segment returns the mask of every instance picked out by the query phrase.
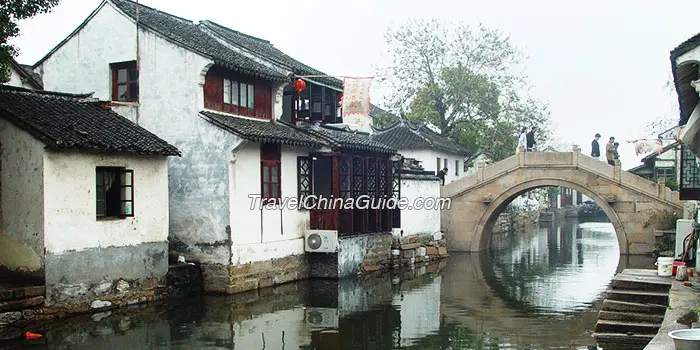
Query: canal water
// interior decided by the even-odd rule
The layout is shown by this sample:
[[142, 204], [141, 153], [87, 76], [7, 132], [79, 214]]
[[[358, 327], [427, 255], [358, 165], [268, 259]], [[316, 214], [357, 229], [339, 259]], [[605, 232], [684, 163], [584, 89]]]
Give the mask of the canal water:
[[616, 236], [611, 223], [584, 223], [568, 220], [558, 224], [536, 224], [521, 232], [493, 235], [491, 251], [478, 254], [454, 253], [447, 260], [424, 267], [358, 279], [305, 281], [238, 295], [197, 297], [171, 302], [168, 307], [139, 306], [131, 309], [74, 317], [50, 328], [40, 340], [0, 342], [0, 349], [19, 348], [54, 349], [426, 349], [596, 349], [595, 342], [591, 336], [605, 291], [615, 273], [628, 266], [650, 265], [654, 262], [620, 260]]

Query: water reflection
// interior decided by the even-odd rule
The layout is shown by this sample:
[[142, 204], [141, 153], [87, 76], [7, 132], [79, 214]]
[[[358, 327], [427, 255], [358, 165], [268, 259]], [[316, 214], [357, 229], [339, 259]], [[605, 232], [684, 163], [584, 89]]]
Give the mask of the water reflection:
[[454, 254], [445, 262], [402, 272], [358, 279], [305, 281], [228, 297], [218, 296], [198, 297], [171, 303], [167, 308], [152, 307], [73, 318], [46, 331], [46, 337], [33, 341], [0, 342], [0, 348], [72, 349], [403, 349], [537, 349], [550, 348], [583, 349], [596, 345], [590, 333], [596, 322], [598, 305], [611, 277], [627, 260], [618, 264], [619, 250], [611, 224], [567, 222], [563, 225], [535, 227], [519, 233], [494, 237], [492, 251], [481, 254]]

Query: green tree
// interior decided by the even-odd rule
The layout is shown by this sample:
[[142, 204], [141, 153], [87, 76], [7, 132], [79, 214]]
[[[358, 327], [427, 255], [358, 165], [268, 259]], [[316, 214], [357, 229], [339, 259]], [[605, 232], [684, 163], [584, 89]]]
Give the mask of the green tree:
[[522, 126], [537, 125], [540, 130], [537, 134], [539, 140], [548, 137], [549, 111], [547, 106], [528, 97], [527, 77], [515, 69], [521, 64], [522, 55], [510, 42], [508, 37], [481, 24], [475, 28], [464, 25], [446, 26], [436, 20], [413, 20], [396, 30], [387, 32], [386, 39], [393, 61], [378, 75], [381, 82], [391, 89], [387, 103], [391, 110], [406, 114], [411, 121], [429, 121], [439, 128], [443, 136], [451, 137], [467, 149], [483, 149], [492, 160], [499, 160], [513, 154], [518, 130]]
[[48, 12], [60, 2], [60, 0], [4, 0], [0, 2], [0, 82], [4, 82], [8, 81], [9, 77], [10, 59], [17, 56], [19, 52], [19, 49], [8, 43], [9, 40], [19, 35], [18, 21], [32, 17], [38, 14]]

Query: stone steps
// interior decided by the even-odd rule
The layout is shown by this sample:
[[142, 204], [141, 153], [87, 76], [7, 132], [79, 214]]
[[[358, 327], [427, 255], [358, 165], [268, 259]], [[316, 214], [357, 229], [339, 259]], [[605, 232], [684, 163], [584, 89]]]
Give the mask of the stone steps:
[[602, 310], [622, 312], [641, 313], [659, 315], [663, 316], [666, 312], [667, 306], [663, 305], [646, 303], [639, 303], [614, 300], [607, 299], [603, 301]]
[[654, 336], [658, 331], [660, 329], [661, 323], [638, 322], [606, 320], [598, 320], [595, 329], [595, 333], [614, 333], [637, 334], [646, 334]]
[[632, 312], [622, 312], [616, 311], [600, 310], [598, 318], [600, 320], [620, 321], [643, 322], [656, 323], [660, 324], [663, 323], [664, 315]]
[[669, 291], [673, 282], [671, 277], [659, 277], [655, 269], [626, 269], [614, 277], [611, 282], [611, 286], [599, 312], [593, 336], [600, 347], [607, 349], [641, 349], [655, 337], [659, 330], [663, 321], [669, 300]]
[[608, 291], [608, 299], [622, 301], [640, 303], [645, 303], [661, 305], [668, 305], [668, 293], [666, 292], [648, 291], [644, 290], [622, 289], [612, 289]]
[[655, 335], [643, 334], [612, 333], [597, 332], [592, 335], [596, 338], [599, 346], [606, 350], [614, 348], [623, 349], [630, 349], [627, 344], [641, 345], [639, 348], [642, 348], [652, 340]]
[[655, 276], [644, 276], [627, 274], [625, 275], [616, 275], [611, 282], [612, 289], [641, 290], [663, 292], [667, 293], [670, 289], [673, 281], [667, 278]]

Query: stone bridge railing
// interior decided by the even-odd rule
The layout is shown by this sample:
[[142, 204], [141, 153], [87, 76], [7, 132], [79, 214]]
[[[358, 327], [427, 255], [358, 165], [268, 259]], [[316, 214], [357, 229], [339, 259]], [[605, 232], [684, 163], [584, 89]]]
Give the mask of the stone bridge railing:
[[531, 189], [546, 186], [563, 186], [579, 191], [594, 199], [607, 215], [615, 229], [622, 254], [646, 254], [654, 250], [654, 231], [659, 224], [650, 219], [655, 212], [664, 211], [678, 214], [683, 212], [683, 202], [679, 200], [678, 192], [672, 191], [663, 184], [659, 184], [622, 170], [619, 165], [613, 166], [577, 152], [531, 152], [518, 154], [478, 170], [476, 173], [445, 185], [441, 191], [442, 197], [451, 197], [451, 207], [441, 212], [441, 226], [448, 234], [451, 249], [461, 251], [475, 251], [487, 249], [491, 231], [498, 215], [512, 199]]
[[[582, 154], [578, 152], [523, 152], [510, 157], [480, 169], [476, 173], [453, 182], [444, 186], [442, 192], [443, 197], [456, 197], [480, 187], [485, 186], [501, 177], [518, 170], [526, 168], [533, 169], [544, 169], [551, 170], [551, 177], [557, 177], [556, 170], [571, 169], [577, 169], [619, 184], [621, 188], [651, 197], [677, 209], [682, 210], [683, 205], [678, 196], [678, 192], [673, 191], [664, 185], [656, 183], [631, 173], [621, 170], [620, 165], [612, 166], [607, 163]], [[615, 202], [615, 195], [604, 198], [607, 202]]]

